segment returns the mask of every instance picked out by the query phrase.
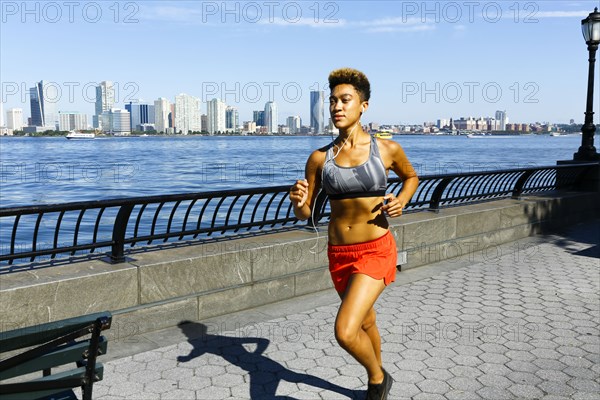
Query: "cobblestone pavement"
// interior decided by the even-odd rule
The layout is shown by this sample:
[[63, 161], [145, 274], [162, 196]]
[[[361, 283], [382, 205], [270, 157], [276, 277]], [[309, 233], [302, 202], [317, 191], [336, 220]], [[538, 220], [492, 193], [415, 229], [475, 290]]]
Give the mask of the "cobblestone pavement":
[[[599, 222], [595, 221], [569, 230], [563, 234], [523, 240], [479, 253], [479, 259], [453, 260], [438, 263], [436, 273], [408, 282], [399, 282], [386, 289], [376, 306], [382, 340], [384, 366], [396, 380], [389, 399], [586, 399], [600, 399], [600, 287]], [[337, 306], [334, 297], [327, 295], [328, 303], [302, 311], [282, 312], [282, 317], [255, 322], [241, 320], [239, 314], [214, 322], [184, 324], [176, 330], [187, 340], [105, 363], [105, 379], [94, 386], [95, 399], [360, 399], [365, 397], [366, 377], [364, 370], [336, 344], [332, 332]], [[410, 276], [411, 269], [398, 275]]]

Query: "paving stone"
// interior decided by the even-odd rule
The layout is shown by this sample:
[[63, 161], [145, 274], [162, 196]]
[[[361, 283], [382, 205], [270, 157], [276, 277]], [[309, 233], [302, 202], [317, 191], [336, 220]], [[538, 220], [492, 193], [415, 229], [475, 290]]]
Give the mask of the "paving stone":
[[514, 371], [525, 372], [531, 372], [535, 373], [538, 369], [539, 368], [535, 365], [529, 362], [516, 360], [514, 360], [505, 364], [507, 367]]
[[496, 388], [505, 389], [515, 384], [510, 380], [504, 376], [500, 375], [492, 374], [483, 374], [477, 378], [481, 384], [487, 387], [488, 386]]
[[508, 388], [508, 392], [509, 391], [519, 398], [528, 399], [537, 399], [541, 398], [544, 393], [532, 385], [524, 385], [518, 384], [512, 386]]
[[144, 392], [158, 393], [160, 394], [168, 392], [173, 390], [177, 388], [178, 384], [176, 381], [161, 379], [145, 384], [144, 387]]
[[481, 398], [480, 396], [473, 392], [464, 391], [460, 390], [453, 390], [445, 394], [446, 399], [451, 400], [480, 400]]
[[460, 365], [450, 368], [450, 372], [455, 376], [460, 377], [464, 377], [475, 378], [483, 374], [480, 370], [475, 367]]
[[579, 391], [600, 393], [600, 383], [598, 383], [598, 376], [595, 381], [590, 379], [575, 378], [567, 382], [568, 385]]
[[183, 378], [179, 380], [178, 385], [180, 389], [193, 390], [199, 390], [207, 387], [211, 385], [211, 381], [210, 378], [194, 376], [189, 378]]
[[517, 384], [521, 384], [536, 385], [541, 382], [541, 379], [534, 374], [526, 372], [512, 372], [507, 375], [507, 378], [511, 380]]
[[120, 382], [109, 389], [108, 394], [118, 396], [127, 397], [133, 394], [141, 392], [144, 387], [143, 383], [127, 381], [129, 382]]
[[395, 381], [399, 383], [416, 383], [424, 380], [425, 378], [421, 373], [414, 371], [402, 370], [394, 373], [393, 376]]
[[427, 380], [423, 381], [416, 384], [418, 388], [422, 391], [426, 393], [434, 393], [441, 394], [445, 393], [450, 389], [449, 385], [445, 382], [440, 380], [432, 379]]
[[537, 385], [537, 387], [546, 393], [559, 396], [563, 396], [568, 397], [572, 395], [575, 391], [575, 389], [567, 384], [555, 381], [546, 381]]
[[495, 387], [484, 387], [477, 392], [483, 399], [492, 400], [509, 400], [514, 399], [514, 395], [508, 391]]
[[596, 392], [577, 392], [579, 393], [575, 393], [572, 397], [572, 400], [600, 400], [600, 393]]
[[420, 374], [427, 379], [434, 379], [446, 381], [454, 376], [452, 373], [445, 369], [433, 368], [427, 368], [425, 369], [420, 371]]
[[413, 400], [446, 400], [446, 399], [443, 395], [434, 393], [420, 393], [413, 397]]
[[507, 357], [501, 354], [495, 353], [484, 353], [480, 355], [479, 354], [479, 359], [486, 363], [504, 364], [510, 361], [511, 360]]
[[398, 382], [394, 382], [392, 389], [394, 393], [398, 393], [403, 396], [411, 398], [422, 392], [415, 384], [406, 382], [400, 382], [396, 381]]
[[541, 379], [545, 381], [549, 381], [558, 382], [564, 383], [573, 378], [561, 371], [555, 370], [543, 369], [536, 372], [536, 375]]
[[448, 380], [447, 382], [452, 388], [466, 392], [474, 392], [482, 387], [481, 383], [478, 382], [475, 378], [461, 377], [455, 377]]

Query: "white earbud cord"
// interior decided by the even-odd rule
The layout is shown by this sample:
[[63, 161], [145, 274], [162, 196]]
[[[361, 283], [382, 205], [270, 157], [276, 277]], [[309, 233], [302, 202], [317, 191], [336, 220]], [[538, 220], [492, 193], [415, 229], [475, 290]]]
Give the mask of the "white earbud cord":
[[[312, 206], [311, 217], [312, 226], [315, 231], [316, 235], [315, 243], [309, 250], [311, 254], [316, 254], [315, 249], [317, 248], [318, 242], [320, 237], [318, 229], [315, 223], [314, 217], [315, 211], [316, 201], [314, 201]], [[339, 146], [337, 151], [330, 160], [325, 160], [332, 162], [339, 154], [352, 135], [353, 135], [356, 128], [360, 123], [360, 119], [353, 127], [350, 132], [348, 136], [340, 146]], [[321, 192], [322, 190], [322, 183], [319, 191], [314, 198], [316, 200]], [[332, 139], [332, 143], [333, 143], [335, 139]]]

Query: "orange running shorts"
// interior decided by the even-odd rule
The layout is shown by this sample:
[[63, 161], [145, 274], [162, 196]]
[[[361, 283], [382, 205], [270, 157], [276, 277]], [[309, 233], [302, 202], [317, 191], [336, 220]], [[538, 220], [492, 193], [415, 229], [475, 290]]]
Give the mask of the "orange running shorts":
[[397, 250], [394, 237], [389, 230], [386, 234], [379, 238], [371, 241], [361, 243], [345, 245], [334, 245], [328, 244], [328, 250], [329, 268], [336, 291], [342, 295], [345, 291], [349, 280], [352, 274], [360, 273], [365, 274], [377, 280], [383, 279], [386, 286], [395, 280], [397, 260]]

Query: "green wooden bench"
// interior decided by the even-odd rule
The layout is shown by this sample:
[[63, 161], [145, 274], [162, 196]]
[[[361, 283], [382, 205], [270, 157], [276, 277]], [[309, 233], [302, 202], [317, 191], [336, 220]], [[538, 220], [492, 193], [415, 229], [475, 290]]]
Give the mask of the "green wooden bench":
[[[93, 383], [103, 378], [103, 365], [96, 361], [98, 355], [107, 353], [107, 339], [100, 333], [109, 328], [113, 317], [108, 311], [0, 333], [0, 355], [11, 352], [8, 358], [0, 360], [0, 400], [65, 399], [76, 399], [72, 388], [81, 387], [84, 400], [91, 400]], [[51, 368], [61, 367], [61, 372], [52, 374]], [[21, 377], [8, 383], [4, 381], [17, 377]]]

